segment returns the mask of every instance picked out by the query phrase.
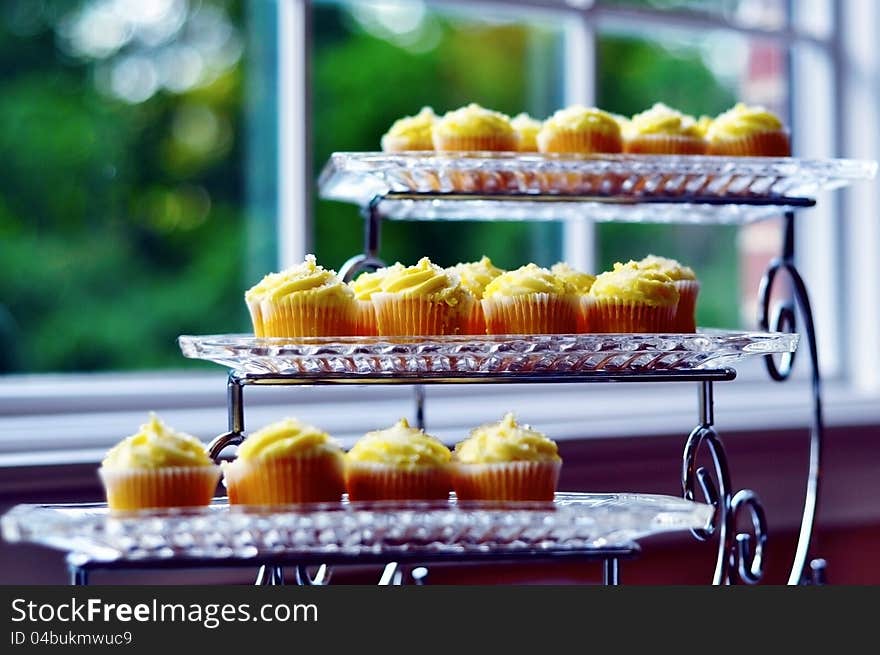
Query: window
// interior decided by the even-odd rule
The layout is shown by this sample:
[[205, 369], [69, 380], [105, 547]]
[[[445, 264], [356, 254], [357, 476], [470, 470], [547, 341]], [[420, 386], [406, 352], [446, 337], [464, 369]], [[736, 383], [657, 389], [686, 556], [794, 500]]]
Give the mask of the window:
[[[877, 90], [867, 83], [879, 70], [873, 43], [880, 10], [867, 0], [791, 2], [670, 0], [491, 2], [356, 2], [345, 0], [82, 0], [78, 2], [9, 0], [1, 11], [0, 150], [12, 165], [0, 181], [0, 336], [2, 373], [74, 373], [63, 377], [9, 375], [0, 379], [0, 453], [31, 449], [101, 448], [135, 423], [147, 408], [166, 409], [171, 422], [206, 438], [223, 430], [223, 370], [182, 359], [174, 341], [179, 333], [233, 332], [250, 328], [240, 294], [263, 273], [315, 251], [323, 263], [337, 267], [362, 247], [358, 208], [318, 199], [314, 180], [333, 150], [373, 150], [393, 119], [432, 104], [439, 112], [473, 100], [501, 110], [544, 116], [567, 103], [582, 102], [629, 114], [661, 100], [695, 114], [720, 112], [738, 99], [768, 104], [791, 122], [798, 155], [877, 157]], [[444, 265], [487, 253], [504, 266], [564, 259], [595, 270], [652, 251], [692, 262], [703, 282], [699, 323], [727, 327], [753, 325], [758, 277], [779, 247], [778, 226], [769, 221], [740, 230], [692, 227], [510, 223], [384, 223], [381, 257], [390, 262], [427, 254]], [[880, 345], [872, 329], [880, 322], [878, 186], [867, 184], [827, 198], [797, 222], [800, 264], [812, 292], [825, 376], [838, 382], [827, 393], [829, 420], [870, 420], [880, 385]], [[580, 389], [480, 389], [481, 401], [514, 399], [559, 436], [689, 429], [694, 418], [692, 391], [591, 388], [587, 404]], [[289, 409], [347, 435], [358, 431], [349, 418], [370, 400], [370, 417], [408, 411], [409, 390], [369, 389], [259, 390], [248, 403], [249, 426]], [[791, 385], [766, 392], [758, 361], [751, 383], [731, 385], [717, 398], [726, 423], [802, 422], [791, 408], [807, 399], [802, 389]], [[460, 424], [487, 419], [465, 389], [431, 387], [427, 416], [440, 434], [454, 439]], [[142, 373], [77, 376], [96, 371]], [[752, 413], [757, 399], [772, 409]]]
[[239, 303], [246, 253], [238, 246], [243, 240], [247, 211], [243, 173], [247, 34], [242, 3], [219, 0], [151, 0], [94, 0], [75, 2], [9, 0], [0, 13], [0, 115], [4, 174], [0, 180], [0, 341], [0, 372], [58, 372], [177, 368], [183, 366], [174, 338], [182, 331], [244, 329], [246, 316]]

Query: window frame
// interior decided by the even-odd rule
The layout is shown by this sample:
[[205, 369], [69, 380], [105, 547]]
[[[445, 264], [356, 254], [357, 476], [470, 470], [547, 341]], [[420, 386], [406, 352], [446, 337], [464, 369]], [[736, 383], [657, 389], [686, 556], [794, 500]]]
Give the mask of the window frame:
[[[148, 408], [157, 410], [173, 424], [207, 439], [226, 430], [225, 372], [178, 372], [7, 376], [0, 379], [0, 467], [42, 462], [96, 461], [107, 447], [140, 422]], [[827, 424], [880, 423], [880, 346], [873, 327], [880, 324], [880, 222], [846, 214], [858, 207], [871, 218], [880, 215], [877, 184], [859, 184], [831, 198], [824, 216], [806, 218], [801, 225], [818, 218], [823, 228], [799, 230], [798, 249], [811, 257], [799, 259], [821, 308], [818, 331], [828, 341], [860, 346], [840, 349], [835, 374], [825, 382]], [[608, 19], [697, 28], [723, 28], [820, 48], [832, 59], [836, 129], [832, 139], [835, 156], [877, 157], [880, 91], [863, 83], [879, 69], [871, 28], [880, 24], [880, 11], [868, 0], [850, 0], [834, 4], [835, 28], [826, 40], [800, 33], [790, 24], [778, 33], [729, 23], [717, 17], [643, 9], [622, 9], [603, 2], [577, 3], [549, 0], [516, 3], [488, 0], [490, 8], [560, 12], [573, 19], [566, 35], [566, 58], [582, 63], [565, 71], [566, 101], [590, 103], [594, 98], [596, 26]], [[506, 407], [514, 407], [558, 438], [676, 433], [689, 431], [697, 419], [695, 396], [691, 385], [551, 385], [495, 388], [481, 385], [481, 393], [455, 386], [428, 389], [427, 423], [449, 441], [477, 422], [491, 419]], [[278, 259], [281, 266], [300, 260], [310, 247], [313, 180], [309, 147], [309, 0], [277, 0], [279, 40], [278, 91], [279, 132]], [[326, 426], [348, 441], [382, 412], [385, 420], [412, 410], [411, 391], [405, 388], [340, 387], [295, 391], [284, 389], [247, 390], [246, 426], [253, 427], [294, 409], [327, 414]], [[808, 384], [805, 373], [807, 353], [802, 353], [797, 378], [786, 385], [774, 385], [761, 371], [760, 361], [741, 369], [738, 382], [724, 384], [715, 399], [721, 431], [804, 426], [807, 421]], [[592, 225], [585, 222], [565, 227], [565, 258], [589, 268], [594, 238]], [[843, 282], [840, 299], [826, 300], [837, 280]], [[817, 255], [830, 250], [835, 256], [816, 269]], [[833, 323], [835, 305], [846, 308], [837, 327]], [[445, 4], [475, 6], [458, 0], [445, 0]], [[352, 412], [344, 423], [340, 407]], [[828, 248], [829, 229], [836, 244]], [[354, 426], [351, 416], [365, 419]]]

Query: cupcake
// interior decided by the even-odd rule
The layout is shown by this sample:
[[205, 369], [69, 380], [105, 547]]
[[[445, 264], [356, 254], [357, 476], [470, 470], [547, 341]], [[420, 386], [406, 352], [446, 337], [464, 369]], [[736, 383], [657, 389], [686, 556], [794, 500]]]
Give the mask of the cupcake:
[[518, 269], [501, 274], [490, 282], [484, 290], [482, 303], [488, 334], [547, 334], [574, 333], [577, 327], [578, 300], [573, 288], [546, 269], [531, 263]]
[[562, 462], [555, 443], [544, 435], [528, 426], [517, 424], [513, 414], [508, 412], [501, 421], [481, 426], [472, 431], [468, 438], [456, 445], [452, 460], [452, 480], [453, 488], [459, 500], [536, 501], [551, 501], [554, 497]]
[[693, 118], [685, 115], [661, 103], [656, 103], [652, 108], [633, 116], [624, 138], [624, 151], [628, 153], [645, 154], [674, 154], [697, 155], [706, 153], [706, 142]]
[[788, 132], [778, 117], [762, 107], [751, 107], [739, 102], [731, 109], [715, 118], [707, 130], [708, 154], [723, 156], [764, 156], [785, 157], [790, 156], [791, 150]]
[[307, 255], [304, 262], [279, 273], [273, 273], [266, 276], [256, 285], [246, 292], [245, 298], [252, 319], [255, 335], [259, 337], [305, 337], [351, 335], [355, 334], [355, 305], [353, 292], [338, 276], [335, 271], [325, 269], [317, 264], [314, 255]]
[[611, 114], [598, 109], [576, 105], [557, 111], [545, 121], [536, 138], [539, 152], [548, 153], [618, 153], [622, 151], [622, 139], [620, 126]]
[[398, 263], [390, 267], [381, 268], [375, 271], [363, 273], [349, 283], [355, 298], [355, 334], [362, 336], [374, 336], [378, 334], [375, 311], [372, 301], [372, 295], [380, 290], [381, 281], [388, 273], [400, 271], [404, 267]]
[[108, 505], [111, 510], [133, 510], [149, 508], [207, 506], [213, 497], [220, 474], [220, 468], [210, 459], [203, 444], [193, 436], [173, 430], [160, 421], [154, 413], [148, 422], [141, 426], [138, 432], [119, 443], [108, 452], [98, 472], [105, 489]]
[[376, 317], [377, 331], [380, 336], [421, 336], [455, 334], [458, 330], [463, 299], [465, 295], [457, 275], [433, 264], [426, 256], [412, 267], [395, 267], [382, 277], [379, 290], [371, 295]]
[[269, 425], [248, 436], [239, 448], [234, 462], [223, 462], [222, 466], [230, 504], [245, 505], [276, 505], [311, 502], [330, 502], [340, 500], [344, 489], [344, 455], [340, 446], [326, 432], [292, 418], [287, 418]]
[[484, 108], [473, 102], [467, 106], [447, 113], [434, 124], [432, 134], [434, 148], [439, 151], [517, 151], [518, 137], [507, 115]]
[[433, 111], [430, 107], [423, 107], [419, 113], [414, 116], [408, 116], [395, 121], [381, 140], [382, 150], [386, 152], [425, 151], [433, 151], [432, 130], [437, 118]]
[[674, 331], [679, 294], [675, 284], [667, 275], [656, 270], [641, 269], [635, 261], [624, 264], [617, 263], [612, 271], [604, 272], [597, 277], [589, 292], [591, 301], [587, 308], [587, 320], [592, 331], [603, 333], [650, 333]]
[[679, 293], [679, 301], [677, 306], [673, 329], [678, 332], [687, 333], [694, 333], [696, 329], [695, 315], [696, 303], [700, 287], [694, 272], [691, 268], [683, 265], [676, 260], [652, 255], [648, 255], [637, 263], [640, 268], [648, 270], [655, 270], [665, 274], [673, 281]]
[[503, 273], [503, 270], [493, 265], [491, 261], [487, 256], [483, 256], [478, 262], [459, 263], [450, 269], [458, 275], [462, 287], [465, 292], [461, 307], [459, 333], [486, 335], [486, 324], [481, 302], [485, 288], [491, 281]]
[[451, 489], [450, 465], [451, 453], [443, 443], [423, 431], [411, 427], [404, 418], [388, 429], [369, 432], [359, 439], [346, 455], [346, 486], [350, 500], [447, 500]]
[[571, 287], [577, 296], [578, 305], [577, 322], [577, 333], [588, 333], [592, 331], [589, 324], [587, 307], [591, 303], [589, 292], [596, 278], [595, 276], [575, 269], [563, 262], [558, 262], [551, 267], [551, 273]]
[[542, 122], [533, 118], [525, 113], [520, 113], [511, 120], [511, 124], [517, 135], [517, 149], [521, 152], [538, 152], [536, 137], [542, 126]]

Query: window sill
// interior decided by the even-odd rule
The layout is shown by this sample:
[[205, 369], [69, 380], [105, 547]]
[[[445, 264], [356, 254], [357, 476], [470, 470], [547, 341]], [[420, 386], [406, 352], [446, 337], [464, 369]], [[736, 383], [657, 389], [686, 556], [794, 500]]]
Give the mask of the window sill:
[[[144, 422], [146, 411], [156, 411], [171, 425], [207, 440], [226, 431], [225, 374], [219, 371], [202, 373], [136, 374], [8, 377], [0, 381], [0, 467], [100, 461], [103, 451]], [[557, 440], [687, 434], [698, 423], [696, 385], [688, 383], [662, 384], [596, 384], [440, 386], [426, 388], [426, 420], [429, 431], [451, 444], [461, 439], [471, 427], [492, 420], [510, 409]], [[246, 427], [259, 427], [290, 413], [321, 426], [348, 446], [365, 431], [413, 414], [413, 394], [410, 387], [347, 387], [246, 388]], [[719, 433], [799, 428], [809, 425], [810, 395], [808, 383], [798, 378], [781, 385], [745, 368], [736, 381], [716, 384], [715, 417]], [[874, 395], [855, 393], [840, 381], [825, 383], [825, 415], [828, 426], [880, 424], [880, 405]]]

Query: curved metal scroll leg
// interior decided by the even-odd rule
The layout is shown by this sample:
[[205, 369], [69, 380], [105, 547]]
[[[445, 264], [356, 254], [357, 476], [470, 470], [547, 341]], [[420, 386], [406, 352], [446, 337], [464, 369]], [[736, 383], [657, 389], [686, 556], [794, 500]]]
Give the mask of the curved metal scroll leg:
[[[727, 458], [723, 445], [714, 427], [713, 396], [712, 382], [704, 381], [700, 387], [700, 423], [689, 436], [684, 450], [682, 470], [682, 485], [684, 498], [694, 500], [698, 484], [705, 499], [715, 510], [710, 525], [703, 529], [691, 530], [699, 541], [706, 541], [718, 534], [718, 548], [713, 581], [714, 585], [731, 584], [740, 581], [753, 585], [762, 579], [767, 537], [766, 519], [763, 508], [756, 494], [749, 490], [742, 490], [732, 496], [732, 486]], [[748, 534], [735, 534], [738, 513], [747, 507], [751, 513], [754, 537]], [[704, 445], [713, 461], [714, 476], [703, 467], [697, 465], [698, 454]]]
[[[816, 334], [810, 302], [806, 286], [794, 263], [794, 215], [790, 212], [785, 215], [785, 232], [782, 257], [772, 261], [761, 282], [759, 290], [759, 326], [764, 330], [796, 332], [796, 309], [799, 309], [805, 323], [803, 334], [807, 341], [811, 366], [811, 379], [813, 406], [810, 435], [809, 467], [803, 513], [797, 547], [787, 584], [798, 584], [808, 582], [807, 563], [815, 522], [821, 475], [821, 464], [824, 435], [824, 426], [821, 391], [821, 377], [819, 367]], [[784, 302], [776, 307], [771, 324], [770, 309], [770, 298], [774, 282], [779, 271], [784, 271], [791, 283], [793, 302]], [[793, 354], [783, 358], [778, 365], [769, 354], [764, 359], [770, 377], [777, 381], [787, 380], [791, 374], [794, 358]], [[811, 566], [812, 571], [822, 568], [822, 574], [810, 576], [819, 581], [824, 575], [824, 562], [817, 562], [816, 566]]]
[[733, 553], [733, 562], [736, 566], [740, 579], [747, 584], [757, 584], [763, 576], [764, 553], [768, 536], [766, 518], [763, 508], [756, 494], [749, 490], [742, 490], [733, 496], [731, 503], [732, 513], [734, 517], [734, 526], [736, 522], [736, 516], [741, 508], [748, 508], [750, 512], [754, 534], [754, 541], [751, 535], [743, 533], [736, 535], [736, 547]]
[[321, 564], [317, 569], [313, 576], [309, 574], [306, 566], [296, 566], [295, 571], [296, 583], [301, 586], [321, 586], [329, 584], [331, 573], [331, 569], [325, 564]]
[[[726, 455], [722, 444], [712, 425], [700, 425], [692, 432], [687, 441], [684, 454], [682, 476], [684, 497], [689, 500], [694, 500], [696, 483], [700, 485], [706, 502], [714, 507], [715, 512], [710, 527], [691, 531], [699, 541], [706, 541], [718, 533], [718, 551], [713, 579], [714, 585], [727, 584], [730, 579], [730, 555], [732, 547], [732, 538], [731, 485]], [[707, 447], [713, 461], [717, 485], [704, 467], [696, 467], [697, 456], [703, 443]]]
[[278, 566], [264, 565], [260, 567], [255, 583], [258, 586], [264, 586], [285, 585], [283, 569]]

